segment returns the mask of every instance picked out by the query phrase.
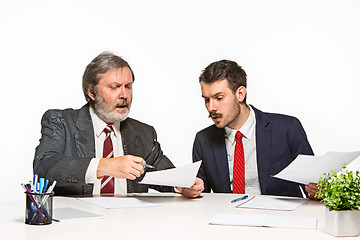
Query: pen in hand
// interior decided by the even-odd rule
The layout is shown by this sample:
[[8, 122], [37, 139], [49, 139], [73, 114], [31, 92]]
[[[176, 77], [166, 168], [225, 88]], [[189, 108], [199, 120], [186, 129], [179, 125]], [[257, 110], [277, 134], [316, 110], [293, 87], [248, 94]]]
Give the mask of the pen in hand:
[[139, 163], [143, 166], [149, 168], [154, 169], [155, 167], [147, 164], [141, 163]]

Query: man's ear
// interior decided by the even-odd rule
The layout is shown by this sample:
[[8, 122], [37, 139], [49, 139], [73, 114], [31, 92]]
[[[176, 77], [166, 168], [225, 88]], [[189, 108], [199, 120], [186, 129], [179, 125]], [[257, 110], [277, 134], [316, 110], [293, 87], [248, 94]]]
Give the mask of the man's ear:
[[236, 94], [236, 96], [239, 102], [242, 103], [244, 100], [246, 96], [247, 92], [247, 91], [246, 87], [242, 86], [241, 86], [237, 89]]
[[87, 88], [86, 86], [88, 96], [92, 99], [93, 102], [95, 99], [95, 95], [94, 88], [88, 85]]

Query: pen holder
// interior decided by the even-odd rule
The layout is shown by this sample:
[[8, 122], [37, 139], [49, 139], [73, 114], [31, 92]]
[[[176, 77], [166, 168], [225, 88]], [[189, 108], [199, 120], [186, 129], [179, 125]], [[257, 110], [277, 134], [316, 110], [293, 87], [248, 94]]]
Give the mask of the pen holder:
[[53, 198], [54, 192], [48, 193], [38, 194], [40, 193], [31, 193], [25, 192], [26, 196], [25, 222], [26, 224], [35, 225], [44, 225], [51, 224], [52, 222], [53, 202]]

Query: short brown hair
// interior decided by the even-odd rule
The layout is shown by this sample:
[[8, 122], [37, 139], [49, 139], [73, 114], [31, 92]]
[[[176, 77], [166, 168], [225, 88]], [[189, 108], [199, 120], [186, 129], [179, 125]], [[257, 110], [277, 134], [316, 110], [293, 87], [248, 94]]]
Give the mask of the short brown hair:
[[[240, 86], [247, 87], [247, 75], [245, 71], [236, 62], [228, 60], [219, 60], [221, 61], [214, 62], [207, 66], [202, 72], [199, 78], [199, 82], [210, 83], [220, 80], [226, 79], [230, 88], [234, 94]], [[246, 104], [246, 97], [244, 101]]]

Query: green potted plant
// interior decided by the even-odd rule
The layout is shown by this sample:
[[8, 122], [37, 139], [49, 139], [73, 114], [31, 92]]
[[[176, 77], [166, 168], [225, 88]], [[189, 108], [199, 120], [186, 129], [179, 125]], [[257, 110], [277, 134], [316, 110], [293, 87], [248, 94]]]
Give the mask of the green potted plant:
[[320, 198], [326, 207], [325, 212], [325, 226], [324, 231], [334, 236], [358, 236], [360, 233], [360, 213], [359, 209], [360, 205], [360, 175], [359, 171], [349, 171], [344, 168], [337, 173], [334, 170], [326, 174], [319, 180], [318, 185], [319, 190], [316, 194], [316, 197]]

